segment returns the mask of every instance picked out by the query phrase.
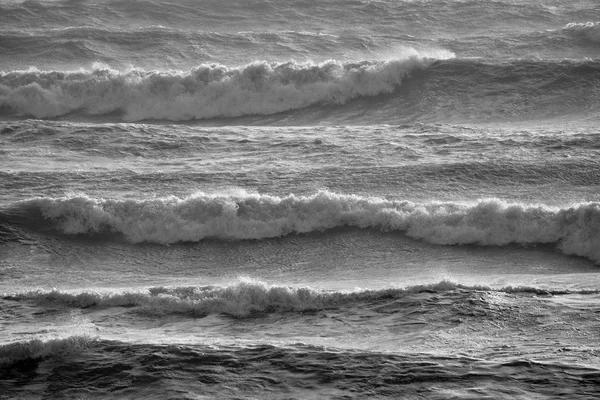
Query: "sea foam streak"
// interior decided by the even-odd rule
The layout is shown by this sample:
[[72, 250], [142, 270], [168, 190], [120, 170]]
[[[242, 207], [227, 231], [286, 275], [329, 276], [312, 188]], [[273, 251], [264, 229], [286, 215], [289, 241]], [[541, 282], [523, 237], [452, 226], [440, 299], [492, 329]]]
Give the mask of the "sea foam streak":
[[257, 62], [239, 67], [231, 67], [215, 64], [199, 66], [187, 72], [175, 71], [164, 72], [133, 69], [127, 72], [120, 72], [107, 68], [98, 68], [90, 72], [28, 71], [16, 71], [0, 74], [0, 106], [22, 115], [34, 116], [38, 118], [55, 117], [79, 111], [86, 115], [101, 115], [116, 112], [124, 113], [123, 119], [131, 121], [149, 119], [185, 120], [250, 115], [265, 115], [302, 108], [317, 104], [342, 104], [361, 96], [373, 96], [394, 91], [413, 69], [428, 66], [434, 59], [420, 56], [415, 52], [406, 58], [386, 61], [365, 61], [349, 62], [329, 61], [321, 63], [271, 62]]
[[321, 191], [311, 196], [290, 195], [283, 197], [245, 193], [234, 195], [223, 195], [199, 193], [183, 198], [173, 196], [148, 200], [99, 199], [86, 196], [55, 198], [38, 198], [15, 203], [5, 213], [11, 218], [34, 219], [34, 224], [39, 224], [39, 215], [56, 229], [67, 234], [90, 234], [113, 233], [121, 234], [134, 243], [144, 242], [167, 243], [199, 241], [206, 238], [237, 239], [258, 239], [278, 237], [294, 233], [306, 233], [346, 226], [404, 232], [411, 237], [445, 245], [464, 244], [492, 245], [554, 243], [566, 254], [582, 256], [600, 263], [600, 203], [584, 203], [562, 208], [540, 205], [512, 204], [496, 199], [483, 200], [470, 204], [447, 202], [418, 203], [407, 201], [391, 201], [380, 198], [338, 194], [327, 191]]

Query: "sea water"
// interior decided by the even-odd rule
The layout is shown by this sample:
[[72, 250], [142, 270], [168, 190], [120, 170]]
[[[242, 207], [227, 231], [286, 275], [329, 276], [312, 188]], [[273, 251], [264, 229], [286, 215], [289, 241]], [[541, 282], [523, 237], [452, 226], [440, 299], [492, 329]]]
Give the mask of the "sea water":
[[0, 1], [0, 398], [300, 398], [596, 398], [600, 388], [600, 27], [600, 8], [594, 0], [557, 1], [259, 0], [166, 0]]

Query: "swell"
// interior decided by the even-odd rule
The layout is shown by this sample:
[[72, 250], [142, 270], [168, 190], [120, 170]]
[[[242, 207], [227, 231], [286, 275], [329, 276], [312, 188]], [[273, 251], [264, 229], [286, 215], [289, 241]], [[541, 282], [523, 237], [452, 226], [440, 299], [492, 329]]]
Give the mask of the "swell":
[[555, 118], [560, 116], [592, 114], [599, 103], [596, 93], [598, 82], [595, 77], [600, 71], [600, 62], [596, 60], [516, 60], [496, 61], [476, 59], [456, 59], [436, 62], [426, 69], [415, 71], [410, 80], [405, 82], [395, 99], [385, 106], [383, 112], [391, 115], [393, 108], [404, 108], [409, 116], [441, 121], [464, 120], [487, 121], [498, 121]]
[[29, 70], [0, 73], [0, 115], [44, 118], [105, 116], [129, 121], [152, 120], [167, 120], [180, 121], [255, 116], [283, 115], [283, 120], [313, 121], [317, 119], [359, 122], [366, 117], [371, 122], [395, 123], [417, 119], [450, 121], [455, 120], [516, 120], [574, 115], [592, 115], [600, 104], [597, 96], [600, 62], [595, 60], [534, 61], [522, 60], [496, 62], [473, 59], [443, 59], [453, 56], [448, 52], [420, 53], [413, 49], [396, 60], [343, 62], [333, 60], [320, 63], [274, 62], [257, 62], [238, 67], [232, 67], [216, 64], [205, 64], [188, 71], [160, 71], [133, 69], [123, 72], [100, 66], [91, 71], [82, 70], [77, 72]]
[[[60, 308], [101, 309], [119, 307], [131, 308], [136, 312], [149, 316], [162, 317], [173, 315], [183, 315], [191, 317], [204, 317], [211, 314], [223, 314], [238, 318], [249, 317], [269, 313], [302, 312], [329, 309], [360, 308], [368, 304], [386, 303], [396, 299], [414, 299], [418, 301], [423, 293], [453, 296], [453, 292], [469, 293], [482, 291], [514, 294], [552, 296], [574, 293], [567, 290], [548, 290], [531, 286], [515, 287], [511, 286], [495, 289], [480, 285], [466, 285], [444, 280], [436, 283], [411, 286], [403, 288], [394, 288], [373, 290], [335, 291], [318, 290], [307, 287], [295, 287], [271, 285], [253, 279], [242, 279], [228, 286], [180, 287], [153, 287], [146, 290], [115, 292], [110, 293], [91, 291], [84, 291], [79, 293], [56, 290], [49, 291], [39, 290], [3, 295], [2, 300], [35, 302], [38, 306]], [[575, 293], [580, 295], [597, 294], [597, 291], [583, 290]], [[398, 307], [405, 307], [407, 302], [399, 303]]]
[[324, 230], [345, 226], [405, 232], [408, 236], [443, 245], [471, 244], [488, 245], [555, 243], [563, 253], [585, 257], [600, 263], [600, 203], [581, 203], [565, 208], [505, 202], [497, 199], [481, 200], [472, 203], [440, 202], [424, 203], [340, 194], [322, 191], [310, 196], [298, 196], [291, 194], [284, 197], [245, 193], [226, 195], [198, 193], [182, 198], [174, 196], [147, 200], [128, 200], [93, 198], [86, 196], [54, 198], [43, 197], [15, 203], [4, 211], [7, 220], [26, 224], [31, 227], [43, 226], [70, 235], [122, 235], [131, 243], [150, 242], [158, 243], [195, 242], [207, 238], [232, 239], [259, 239]]

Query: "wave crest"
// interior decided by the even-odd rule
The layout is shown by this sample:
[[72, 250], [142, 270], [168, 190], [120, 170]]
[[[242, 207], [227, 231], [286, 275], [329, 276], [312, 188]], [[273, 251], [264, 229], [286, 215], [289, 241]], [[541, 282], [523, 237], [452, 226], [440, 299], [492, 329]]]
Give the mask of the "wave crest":
[[31, 359], [35, 359], [52, 356], [57, 357], [65, 356], [69, 354], [80, 352], [88, 347], [98, 339], [85, 335], [78, 335], [65, 338], [58, 338], [46, 340], [37, 339], [21, 342], [17, 342], [0, 346], [0, 367], [9, 365], [22, 360]]
[[39, 216], [61, 232], [67, 234], [121, 234], [132, 243], [149, 242], [159, 243], [194, 242], [208, 238], [231, 239], [258, 239], [280, 237], [288, 234], [321, 231], [344, 226], [406, 232], [409, 236], [433, 243], [449, 245], [464, 244], [492, 245], [554, 243], [566, 254], [579, 255], [600, 263], [600, 203], [582, 203], [567, 208], [511, 203], [496, 199], [481, 200], [471, 204], [447, 202], [416, 203], [408, 201], [397, 201], [322, 191], [310, 196], [289, 195], [284, 197], [245, 193], [226, 195], [199, 193], [183, 198], [173, 196], [148, 200], [99, 199], [86, 196], [55, 198], [38, 198], [17, 203], [5, 213], [19, 219], [28, 218], [39, 224]]
[[[394, 299], [421, 293], [441, 293], [459, 290], [468, 291], [487, 291], [547, 295], [558, 295], [570, 293], [569, 291], [549, 290], [526, 286], [522, 287], [509, 286], [497, 289], [479, 285], [466, 285], [446, 280], [434, 283], [410, 286], [402, 288], [389, 288], [372, 290], [358, 289], [351, 291], [331, 291], [319, 290], [307, 287], [297, 287], [270, 285], [254, 279], [243, 278], [228, 286], [180, 287], [153, 287], [143, 291], [106, 293], [87, 291], [79, 293], [63, 292], [57, 290], [47, 291], [38, 290], [10, 295], [4, 295], [3, 299], [17, 301], [33, 301], [40, 305], [56, 307], [88, 308], [93, 307], [101, 308], [122, 307], [136, 308], [136, 312], [158, 317], [166, 315], [179, 314], [202, 317], [211, 314], [224, 314], [235, 317], [246, 317], [257, 313], [294, 312], [353, 306], [360, 304]], [[596, 293], [582, 290], [581, 294]]]
[[0, 108], [7, 108], [14, 113], [42, 118], [55, 117], [77, 112], [87, 115], [102, 115], [112, 113], [123, 113], [124, 120], [133, 121], [151, 119], [184, 120], [263, 115], [299, 109], [318, 104], [342, 104], [360, 96], [372, 96], [392, 92], [414, 69], [425, 67], [435, 60], [415, 53], [400, 60], [347, 62], [329, 61], [321, 63], [273, 62], [257, 62], [239, 67], [230, 67], [216, 64], [202, 65], [187, 72], [175, 71], [164, 72], [133, 69], [123, 73], [107, 68], [97, 68], [90, 72], [19, 71], [0, 74]]
[[596, 43], [600, 43], [600, 22], [587, 22], [585, 23], [570, 23], [565, 26], [563, 30], [568, 33], [588, 40]]

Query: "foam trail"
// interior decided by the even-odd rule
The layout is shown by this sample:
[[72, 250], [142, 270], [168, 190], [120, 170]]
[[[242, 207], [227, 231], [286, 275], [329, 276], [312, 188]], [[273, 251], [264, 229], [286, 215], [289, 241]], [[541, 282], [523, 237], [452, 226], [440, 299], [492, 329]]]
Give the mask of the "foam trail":
[[[55, 117], [72, 113], [82, 113], [86, 115], [101, 115], [118, 112], [128, 121], [151, 119], [184, 120], [251, 115], [264, 115], [299, 109], [318, 104], [343, 104], [354, 98], [392, 92], [414, 69], [428, 66], [434, 59], [415, 53], [397, 60], [348, 62], [330, 61], [321, 63], [273, 62], [257, 62], [239, 67], [229, 67], [217, 64], [201, 65], [189, 71], [146, 71], [137, 69], [121, 72], [102, 66], [90, 72], [30, 71], [16, 71], [0, 74], [0, 108], [7, 108], [14, 113], [40, 118]], [[452, 55], [443, 53], [446, 58]]]
[[582, 256], [600, 263], [600, 203], [584, 203], [565, 208], [551, 207], [543, 205], [512, 204], [496, 199], [481, 200], [470, 204], [447, 202], [416, 203], [407, 201], [392, 201], [374, 197], [364, 197], [321, 191], [311, 196], [290, 195], [283, 197], [246, 193], [227, 195], [199, 193], [183, 198], [173, 196], [148, 200], [99, 199], [86, 196], [55, 198], [38, 198], [16, 203], [5, 213], [16, 219], [31, 219], [34, 225], [40, 225], [39, 217], [51, 224], [53, 228], [67, 234], [121, 234], [133, 243], [148, 242], [162, 243], [193, 242], [208, 238], [235, 239], [258, 239], [278, 237], [294, 233], [306, 233], [346, 226], [406, 232], [411, 237], [445, 245], [466, 244], [492, 245], [554, 243], [566, 254]]

